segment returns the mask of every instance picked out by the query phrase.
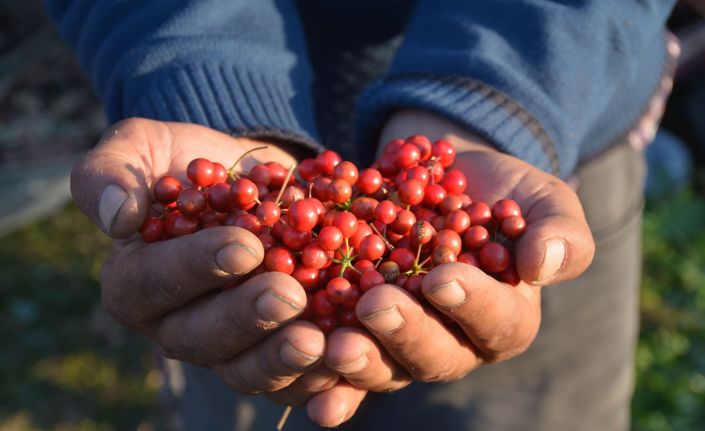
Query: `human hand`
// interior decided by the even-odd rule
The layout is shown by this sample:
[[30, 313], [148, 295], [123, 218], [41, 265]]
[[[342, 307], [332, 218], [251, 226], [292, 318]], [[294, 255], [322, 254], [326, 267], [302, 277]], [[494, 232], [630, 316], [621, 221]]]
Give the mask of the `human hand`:
[[[523, 281], [516, 286], [501, 283], [477, 268], [461, 263], [447, 264], [435, 268], [425, 277], [422, 288], [433, 309], [425, 308], [401, 288], [391, 285], [381, 285], [366, 292], [358, 302], [356, 313], [369, 332], [353, 328], [339, 328], [328, 336], [325, 364], [360, 391], [346, 400], [353, 413], [365, 390], [390, 391], [401, 389], [412, 381], [448, 381], [458, 379], [482, 364], [505, 360], [521, 353], [531, 344], [538, 330], [541, 316], [540, 300], [541, 286], [575, 278], [587, 268], [594, 254], [594, 243], [576, 194], [561, 180], [515, 158], [499, 152], [453, 123], [432, 114], [406, 110], [392, 117], [382, 135], [381, 142], [418, 133], [433, 139], [445, 138], [455, 145], [458, 153], [454, 167], [463, 171], [468, 179], [468, 194], [474, 199], [492, 203], [506, 197], [516, 200], [522, 208], [528, 228], [516, 244], [515, 254], [518, 272]], [[318, 409], [309, 408], [309, 415], [320, 424], [336, 425], [348, 418], [338, 414], [338, 423], [333, 418], [332, 403], [320, 405], [325, 392], [312, 399], [318, 401]], [[449, 327], [441, 322], [440, 313], [456, 322], [457, 327]]]
[[[103, 306], [121, 324], [143, 333], [160, 346], [166, 356], [210, 367], [233, 389], [250, 393], [280, 390], [320, 363], [324, 350], [324, 335], [316, 326], [308, 322], [292, 321], [306, 306], [305, 290], [291, 277], [281, 273], [266, 273], [251, 277], [236, 289], [220, 290], [223, 285], [246, 275], [261, 263], [264, 251], [258, 238], [242, 228], [225, 226], [212, 228], [169, 240], [146, 244], [136, 234], [152, 205], [151, 186], [159, 177], [168, 173], [185, 179], [183, 172], [190, 159], [203, 157], [223, 163], [232, 163], [244, 152], [263, 143], [234, 137], [198, 125], [161, 122], [143, 119], [129, 119], [116, 124], [105, 133], [100, 143], [74, 166], [71, 178], [72, 195], [79, 207], [107, 234], [116, 240], [111, 254], [102, 267], [101, 285]], [[296, 162], [291, 155], [273, 144], [242, 162], [246, 168], [255, 164], [255, 159], [280, 162], [286, 167]]]

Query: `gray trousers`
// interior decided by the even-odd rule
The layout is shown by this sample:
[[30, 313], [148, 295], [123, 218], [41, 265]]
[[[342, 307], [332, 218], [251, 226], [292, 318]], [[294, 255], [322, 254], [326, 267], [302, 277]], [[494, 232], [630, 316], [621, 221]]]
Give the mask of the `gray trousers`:
[[[505, 362], [482, 367], [460, 381], [444, 384], [414, 384], [394, 394], [369, 394], [356, 415], [339, 429], [348, 430], [547, 430], [625, 430], [629, 428], [630, 401], [633, 389], [634, 355], [638, 332], [638, 292], [641, 267], [641, 224], [643, 203], [642, 190], [645, 170], [642, 155], [627, 145], [618, 145], [580, 168], [577, 174], [578, 191], [597, 245], [594, 262], [584, 275], [573, 281], [545, 288], [543, 295], [543, 322], [537, 338], [525, 354]], [[166, 365], [165, 403], [175, 415], [174, 427], [191, 431], [204, 430], [272, 430], [284, 408], [262, 397], [244, 396], [229, 390], [208, 370], [170, 360]], [[296, 408], [284, 428], [288, 431], [320, 429], [307, 419], [304, 408]]]

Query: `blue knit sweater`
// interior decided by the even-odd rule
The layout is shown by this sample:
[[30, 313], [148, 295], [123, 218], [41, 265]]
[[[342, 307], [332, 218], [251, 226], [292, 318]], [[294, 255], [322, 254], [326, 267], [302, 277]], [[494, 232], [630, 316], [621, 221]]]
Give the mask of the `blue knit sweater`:
[[[418, 107], [450, 117], [484, 137], [500, 149], [565, 178], [580, 161], [601, 150], [625, 133], [642, 113], [663, 72], [665, 60], [664, 25], [675, 0], [424, 0], [288, 1], [266, 0], [122, 0], [46, 0], [49, 13], [58, 23], [64, 38], [75, 48], [99, 95], [104, 99], [110, 122], [131, 116], [198, 123], [237, 134], [283, 138], [315, 148], [321, 143], [316, 121], [338, 101], [314, 100], [314, 83], [351, 80], [332, 62], [354, 59], [358, 71], [375, 58], [365, 47], [386, 46], [390, 58], [369, 69], [361, 92], [354, 111], [357, 152], [367, 154], [388, 114], [401, 107]], [[337, 142], [321, 142], [336, 149]]]

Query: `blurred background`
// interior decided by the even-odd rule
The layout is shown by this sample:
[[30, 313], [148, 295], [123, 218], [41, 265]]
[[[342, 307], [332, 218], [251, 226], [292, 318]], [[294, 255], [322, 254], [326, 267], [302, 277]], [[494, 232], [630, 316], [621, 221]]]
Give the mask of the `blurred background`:
[[[72, 163], [95, 143], [106, 125], [100, 105], [73, 56], [44, 14], [40, 0], [5, 0], [0, 3], [0, 431], [51, 430], [159, 430], [167, 426], [157, 411], [157, 395], [165, 380], [156, 367], [157, 359], [146, 341], [117, 325], [101, 310], [98, 274], [111, 243], [69, 202], [68, 175]], [[684, 430], [705, 429], [705, 163], [705, 22], [702, 18], [704, 2], [692, 1], [690, 6], [680, 3], [668, 24], [681, 40], [683, 52], [672, 95], [660, 131], [647, 152], [650, 169], [644, 225], [644, 259], [640, 339], [637, 355], [637, 383], [632, 410], [635, 430]]]

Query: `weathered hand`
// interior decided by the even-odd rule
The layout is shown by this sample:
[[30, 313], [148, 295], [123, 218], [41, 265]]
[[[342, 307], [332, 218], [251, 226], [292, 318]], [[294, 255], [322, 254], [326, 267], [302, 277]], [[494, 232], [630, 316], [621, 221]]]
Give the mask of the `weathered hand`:
[[[348, 410], [354, 411], [365, 390], [388, 391], [398, 390], [413, 381], [446, 381], [459, 379], [480, 365], [507, 359], [522, 353], [535, 338], [541, 319], [540, 297], [541, 286], [575, 278], [587, 268], [594, 254], [594, 243], [576, 194], [563, 181], [515, 158], [499, 152], [483, 143], [480, 139], [448, 121], [428, 113], [405, 111], [392, 118], [383, 133], [381, 141], [421, 133], [433, 139], [445, 138], [454, 143], [458, 152], [455, 165], [467, 175], [469, 196], [491, 203], [508, 196], [521, 205], [528, 224], [526, 232], [517, 242], [515, 251], [518, 271], [523, 281], [517, 287], [501, 283], [477, 268], [461, 263], [447, 264], [435, 268], [425, 277], [422, 289], [434, 309], [426, 309], [402, 289], [392, 285], [381, 285], [366, 292], [357, 305], [356, 313], [369, 332], [342, 327], [328, 336], [325, 365], [360, 390], [346, 400]], [[321, 408], [312, 409], [309, 402], [309, 413], [316, 422], [337, 425], [331, 419], [334, 404], [324, 392], [313, 398]], [[458, 325], [452, 329], [441, 323], [438, 313], [443, 313]]]
[[[113, 250], [102, 269], [102, 300], [106, 309], [117, 321], [146, 335], [160, 346], [167, 356], [210, 367], [235, 389], [250, 393], [279, 390], [294, 382], [296, 378], [319, 364], [324, 352], [324, 335], [314, 324], [300, 321], [290, 322], [305, 308], [306, 298], [304, 290], [292, 277], [279, 273], [265, 273], [251, 278], [237, 288], [223, 291], [219, 287], [254, 270], [263, 259], [263, 248], [258, 238], [246, 230], [235, 227], [216, 227], [167, 241], [145, 244], [136, 233], [151, 207], [151, 185], [161, 176], [168, 173], [185, 178], [183, 172], [189, 161], [197, 157], [205, 157], [224, 164], [233, 162], [244, 152], [263, 143], [237, 138], [197, 125], [131, 119], [119, 123], [108, 130], [99, 144], [74, 167], [71, 180], [72, 194], [79, 207], [110, 236], [116, 239]], [[278, 161], [287, 167], [295, 162], [293, 156], [271, 144], [268, 149], [257, 152], [243, 162], [246, 169], [254, 164], [255, 160]]]

